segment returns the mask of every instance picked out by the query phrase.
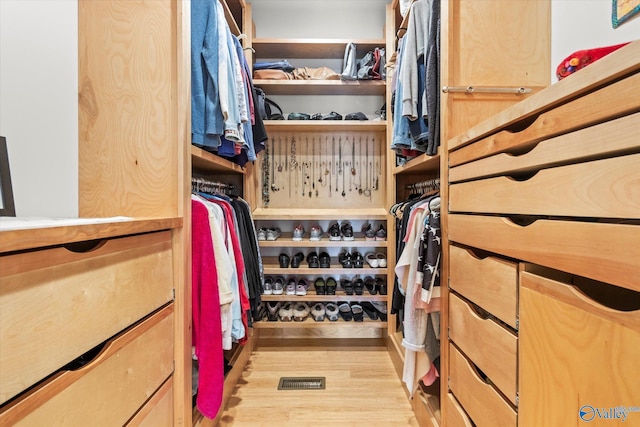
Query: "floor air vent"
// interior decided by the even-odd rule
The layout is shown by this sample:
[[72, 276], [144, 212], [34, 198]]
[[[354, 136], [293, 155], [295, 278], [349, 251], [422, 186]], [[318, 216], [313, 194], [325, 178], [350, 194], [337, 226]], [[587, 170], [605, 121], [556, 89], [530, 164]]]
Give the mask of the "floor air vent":
[[325, 377], [281, 377], [278, 386], [278, 390], [325, 390]]

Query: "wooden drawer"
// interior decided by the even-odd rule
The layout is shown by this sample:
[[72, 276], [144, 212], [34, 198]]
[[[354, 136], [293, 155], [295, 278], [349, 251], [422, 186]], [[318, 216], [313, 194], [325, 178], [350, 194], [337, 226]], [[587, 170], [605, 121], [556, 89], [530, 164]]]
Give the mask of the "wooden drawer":
[[449, 219], [449, 240], [564, 271], [635, 290], [640, 292], [640, 262], [640, 226], [619, 224], [554, 220], [538, 220], [527, 226], [517, 225], [507, 218], [472, 215], [450, 214]]
[[449, 387], [461, 405], [477, 427], [499, 427], [510, 426], [515, 427], [517, 423], [517, 413], [496, 391], [493, 387], [485, 382], [478, 374], [475, 368], [464, 355], [459, 352], [454, 346], [450, 344], [449, 375]]
[[509, 125], [509, 129], [502, 130], [457, 149], [455, 142], [450, 145], [449, 163], [452, 168], [469, 162], [503, 152], [515, 152], [529, 149], [539, 142], [559, 135], [571, 132], [631, 114], [640, 112], [640, 73], [636, 73], [627, 77], [558, 106], [543, 112], [536, 116], [526, 116], [517, 119]]
[[470, 250], [450, 245], [450, 287], [468, 299], [517, 330], [517, 291], [518, 267], [516, 263], [492, 256], [480, 258]]
[[499, 177], [454, 184], [450, 185], [450, 212], [517, 214], [586, 217], [632, 219], [640, 217], [640, 154], [629, 155], [568, 165], [541, 170], [529, 179], [521, 181], [506, 177]]
[[172, 427], [174, 418], [173, 407], [173, 377], [168, 379], [154, 395], [126, 425], [128, 427]]
[[453, 293], [449, 297], [449, 337], [473, 362], [479, 369], [483, 371], [492, 382], [499, 389], [515, 404], [516, 400], [517, 336], [491, 319], [482, 319], [475, 311], [472, 306]]
[[0, 415], [0, 424], [16, 426], [53, 426], [124, 425], [167, 379], [173, 371], [173, 306], [172, 304], [109, 342], [98, 356], [88, 364], [75, 371], [63, 371], [9, 404]]
[[638, 134], [640, 134], [640, 113], [635, 113], [624, 117], [549, 139], [540, 142], [531, 150], [524, 153], [502, 153], [456, 167], [451, 168], [449, 172], [449, 179], [451, 183], [484, 177], [525, 173], [529, 173], [542, 169], [565, 164], [578, 163], [595, 159], [612, 157], [639, 151]]
[[[520, 307], [520, 394], [519, 417], [521, 425], [556, 427], [581, 424], [585, 421], [595, 421], [593, 425], [612, 425], [619, 426], [640, 425], [640, 293], [600, 283], [579, 289], [565, 283], [580, 283], [576, 277], [553, 279], [525, 271], [521, 273]], [[603, 412], [620, 407], [626, 408], [637, 407], [638, 412], [628, 412], [626, 420], [602, 418]], [[590, 298], [607, 299], [606, 306]], [[595, 409], [602, 411], [599, 416]], [[584, 418], [579, 417], [582, 410]]]
[[172, 299], [173, 280], [171, 232], [165, 231], [108, 240], [94, 249], [84, 252], [75, 252], [59, 247], [14, 254], [0, 257], [0, 383], [0, 403], [6, 401]]
[[451, 393], [448, 393], [444, 403], [445, 408], [444, 409], [447, 415], [447, 426], [454, 427], [474, 427], [473, 424], [456, 399]]

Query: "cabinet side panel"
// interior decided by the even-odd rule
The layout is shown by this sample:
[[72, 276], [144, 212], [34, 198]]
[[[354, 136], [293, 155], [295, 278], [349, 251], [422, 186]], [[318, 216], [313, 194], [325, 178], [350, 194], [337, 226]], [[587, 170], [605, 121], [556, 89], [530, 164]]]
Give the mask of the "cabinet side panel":
[[175, 48], [172, 37], [175, 32], [174, 3], [168, 0], [135, 2], [119, 1], [80, 1], [78, 5], [79, 15], [79, 216], [177, 216], [178, 164], [176, 145], [175, 68]]

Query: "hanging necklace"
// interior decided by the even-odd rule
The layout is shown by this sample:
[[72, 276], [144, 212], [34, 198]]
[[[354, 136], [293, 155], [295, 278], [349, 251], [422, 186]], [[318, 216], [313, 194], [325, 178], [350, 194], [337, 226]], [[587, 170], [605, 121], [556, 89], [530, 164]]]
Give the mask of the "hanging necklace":
[[379, 180], [378, 178], [380, 174], [379, 167], [380, 167], [380, 163], [378, 158], [376, 155], [376, 148], [377, 144], [375, 138], [372, 138], [373, 150], [373, 160], [375, 164], [375, 166], [373, 169], [373, 173], [375, 173], [375, 178], [373, 184], [373, 190], [378, 190], [378, 186]]
[[363, 191], [362, 186], [362, 167], [361, 169], [360, 164], [362, 157], [362, 138], [361, 135], [359, 139], [358, 152], [359, 161], [358, 164], [359, 168], [358, 179], [359, 180], [358, 185], [358, 191], [359, 195], [362, 195]]
[[290, 173], [292, 169], [295, 175], [293, 180], [296, 193], [298, 189], [298, 175], [299, 167], [296, 156], [297, 152], [296, 143], [295, 137], [292, 137], [291, 142], [290, 151], [291, 155], [290, 164]]
[[365, 181], [367, 186], [364, 190], [363, 193], [365, 197], [370, 197], [371, 195], [370, 182], [370, 177], [369, 156], [369, 146], [367, 141], [365, 139], [365, 147], [366, 153], [365, 162], [366, 174]]
[[268, 207], [269, 203], [269, 146], [268, 142], [265, 146], [265, 151], [263, 157], [262, 165], [263, 177], [263, 181], [262, 198], [264, 207]]
[[279, 189], [276, 184], [275, 181], [275, 139], [272, 138], [271, 164], [271, 177], [272, 181], [271, 188], [272, 191], [277, 192]]
[[[336, 163], [335, 165], [334, 174], [335, 172], [336, 184], [335, 189], [336, 193], [339, 191], [338, 186], [339, 173], [340, 173], [339, 163]], [[334, 140], [334, 153], [335, 151], [335, 138]], [[334, 156], [335, 158], [335, 153]]]
[[[311, 166], [312, 170], [311, 179], [311, 187], [314, 193], [317, 192], [315, 184], [316, 159], [315, 156], [315, 138], [313, 138], [312, 141], [312, 149]], [[310, 198], [312, 194], [310, 191], [309, 196]]]

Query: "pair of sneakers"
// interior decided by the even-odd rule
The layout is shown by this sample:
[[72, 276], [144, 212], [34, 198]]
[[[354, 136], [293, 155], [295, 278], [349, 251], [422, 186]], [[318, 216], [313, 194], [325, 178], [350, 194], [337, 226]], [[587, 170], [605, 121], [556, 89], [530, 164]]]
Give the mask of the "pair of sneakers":
[[338, 241], [342, 240], [347, 241], [351, 241], [355, 240], [353, 232], [353, 228], [350, 221], [344, 221], [339, 225], [336, 221], [331, 225], [329, 229], [329, 237], [330, 241]]
[[278, 239], [281, 235], [281, 230], [277, 227], [271, 227], [267, 228], [263, 227], [257, 231], [257, 237], [259, 241], [274, 241]]
[[274, 278], [270, 276], [266, 276], [262, 284], [263, 295], [282, 295], [284, 292], [285, 285], [283, 276], [279, 276], [274, 279]]
[[361, 230], [364, 236], [366, 241], [386, 241], [387, 234], [383, 224], [380, 224], [376, 231], [371, 224], [367, 223], [363, 225], [362, 230]]
[[[322, 237], [323, 233], [322, 228], [318, 225], [312, 225], [310, 229], [310, 234], [309, 241], [320, 241]], [[302, 241], [304, 237], [306, 231], [302, 224], [298, 224], [294, 229], [292, 235], [292, 241]]]
[[307, 295], [307, 291], [309, 287], [309, 285], [306, 279], [302, 278], [298, 281], [294, 278], [290, 278], [287, 283], [285, 290], [286, 295], [294, 296], [293, 295], [299, 296], [303, 296]]

